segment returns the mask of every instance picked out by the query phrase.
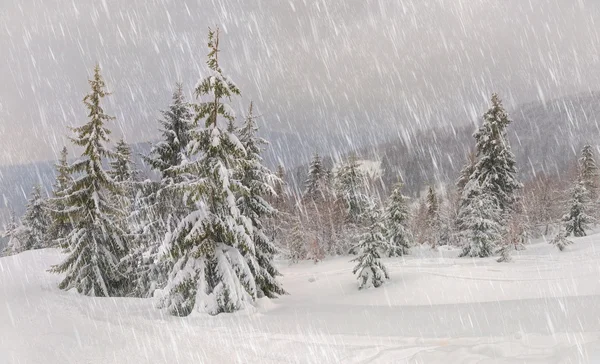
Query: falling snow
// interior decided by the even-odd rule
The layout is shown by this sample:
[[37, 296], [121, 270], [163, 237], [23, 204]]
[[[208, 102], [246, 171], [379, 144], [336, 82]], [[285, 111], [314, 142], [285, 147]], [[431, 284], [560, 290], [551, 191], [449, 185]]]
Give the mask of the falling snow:
[[[1, 0], [0, 21], [0, 364], [45, 363], [510, 363], [600, 363], [600, 170], [597, 165], [600, 143], [600, 2], [595, 0], [360, 0], [151, 0]], [[90, 88], [93, 77], [105, 83], [107, 94]], [[86, 221], [85, 208], [101, 217]], [[75, 276], [79, 285], [59, 284]], [[74, 143], [74, 129], [86, 137]]]

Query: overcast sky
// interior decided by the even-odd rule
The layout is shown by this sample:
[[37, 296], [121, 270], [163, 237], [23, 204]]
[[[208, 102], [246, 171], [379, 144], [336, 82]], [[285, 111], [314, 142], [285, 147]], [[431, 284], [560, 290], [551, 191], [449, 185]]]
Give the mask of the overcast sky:
[[396, 134], [407, 128], [473, 121], [486, 107], [491, 91], [499, 91], [509, 106], [541, 98], [600, 89], [600, 61], [599, 57], [600, 1], [570, 0], [289, 0], [0, 0], [0, 165], [53, 159], [64, 143], [68, 125], [79, 125], [87, 120], [81, 99], [88, 91], [87, 79], [95, 63], [99, 62], [112, 95], [107, 100], [107, 111], [116, 116], [115, 138], [123, 134], [129, 142], [156, 139], [158, 110], [167, 106], [174, 83], [181, 80], [189, 92], [205, 69], [207, 27], [218, 25], [223, 29], [221, 65], [243, 91], [240, 107], [253, 100], [264, 117], [264, 127], [272, 130], [344, 133], [355, 135], [373, 127]]

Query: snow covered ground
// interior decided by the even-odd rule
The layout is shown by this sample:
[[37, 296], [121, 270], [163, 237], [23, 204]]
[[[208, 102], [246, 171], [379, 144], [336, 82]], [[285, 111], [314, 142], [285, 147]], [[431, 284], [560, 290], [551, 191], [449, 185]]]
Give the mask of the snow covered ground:
[[291, 267], [282, 262], [283, 281], [290, 295], [273, 301], [261, 300], [256, 311], [213, 317], [195, 315], [185, 318], [172, 317], [154, 308], [153, 300], [121, 298], [90, 298], [57, 289], [60, 276], [47, 273], [46, 268], [62, 259], [58, 250], [32, 251], [0, 259], [0, 363], [90, 363], [320, 363], [600, 363], [600, 234], [578, 239], [562, 253], [545, 243], [534, 244], [516, 256], [513, 263], [501, 264], [491, 259], [457, 259], [457, 250], [414, 249], [412, 257], [385, 260], [391, 272], [391, 282], [378, 289], [359, 292], [347, 257], [328, 260], [317, 265], [307, 261]]

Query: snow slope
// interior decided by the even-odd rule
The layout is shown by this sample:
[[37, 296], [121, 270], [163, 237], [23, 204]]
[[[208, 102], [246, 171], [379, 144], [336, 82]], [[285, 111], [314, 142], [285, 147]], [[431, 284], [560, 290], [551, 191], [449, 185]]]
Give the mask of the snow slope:
[[55, 250], [30, 251], [16, 256], [0, 258], [0, 363], [91, 363], [421, 363], [600, 363], [600, 234], [579, 239], [562, 254], [546, 243], [533, 244], [508, 264], [500, 264], [491, 259], [458, 259], [456, 250], [415, 249], [411, 257], [386, 260], [393, 281], [378, 289], [359, 292], [347, 257], [329, 260], [316, 265], [307, 261], [291, 267], [282, 262], [283, 281], [290, 294], [277, 300], [260, 300], [256, 311], [213, 317], [195, 315], [185, 318], [172, 317], [155, 308], [153, 300], [122, 298], [90, 298], [57, 289], [60, 276], [47, 273], [45, 269], [61, 260], [62, 254]]

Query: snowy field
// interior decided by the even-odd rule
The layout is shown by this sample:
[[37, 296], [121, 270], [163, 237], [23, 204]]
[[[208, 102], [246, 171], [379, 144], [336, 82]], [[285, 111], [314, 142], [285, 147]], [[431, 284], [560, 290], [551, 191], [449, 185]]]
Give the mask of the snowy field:
[[58, 250], [38, 250], [0, 259], [0, 363], [94, 364], [125, 363], [449, 363], [600, 363], [600, 234], [578, 239], [562, 253], [545, 243], [534, 244], [516, 256], [512, 264], [500, 264], [491, 259], [457, 259], [457, 250], [415, 250], [407, 259], [387, 259], [392, 281], [378, 289], [359, 292], [347, 257], [328, 260], [317, 265], [309, 262], [288, 266], [282, 262], [283, 282], [290, 295], [272, 301], [261, 300], [256, 311], [214, 317], [195, 315], [185, 318], [172, 317], [154, 308], [153, 300], [118, 298], [91, 298], [58, 290], [60, 276], [47, 273], [46, 269], [62, 259]]

